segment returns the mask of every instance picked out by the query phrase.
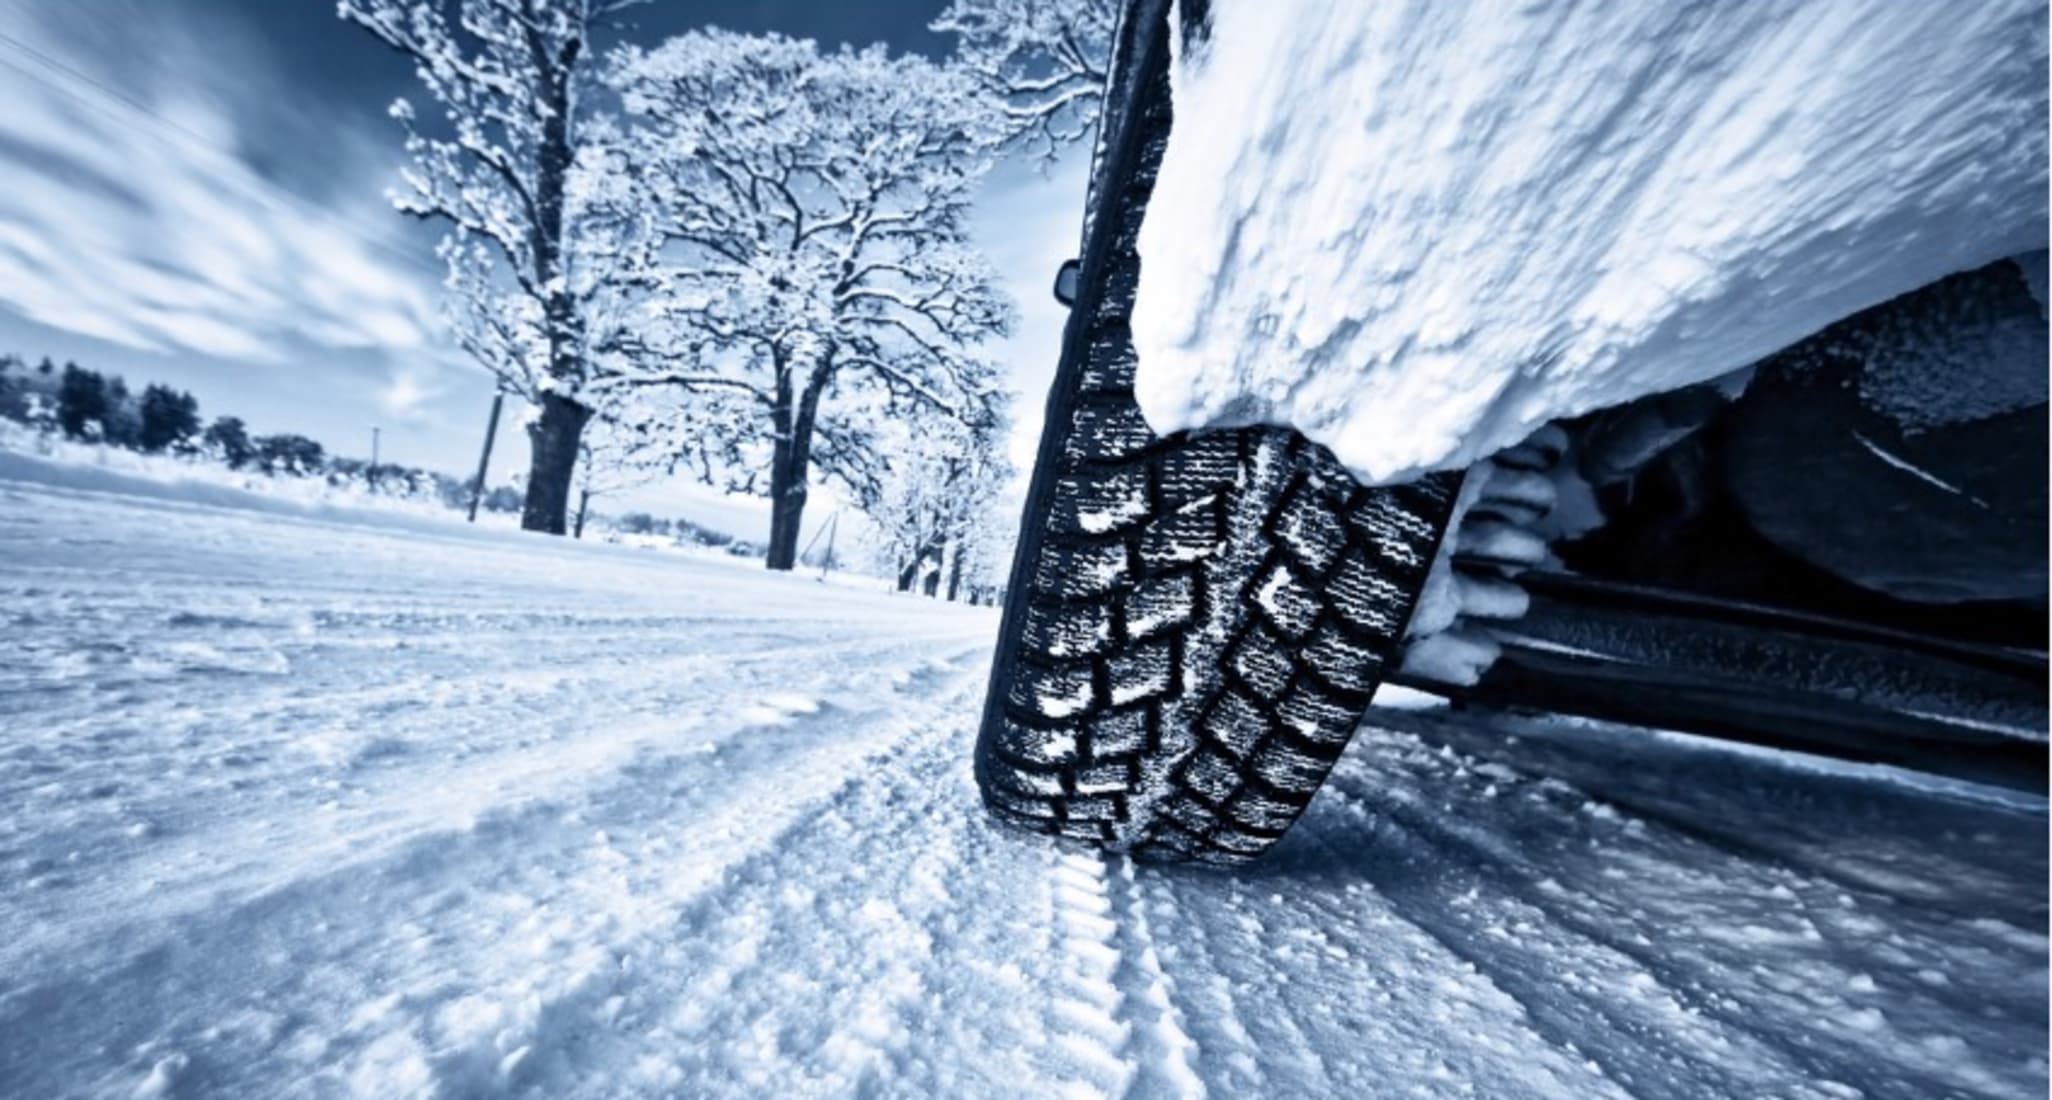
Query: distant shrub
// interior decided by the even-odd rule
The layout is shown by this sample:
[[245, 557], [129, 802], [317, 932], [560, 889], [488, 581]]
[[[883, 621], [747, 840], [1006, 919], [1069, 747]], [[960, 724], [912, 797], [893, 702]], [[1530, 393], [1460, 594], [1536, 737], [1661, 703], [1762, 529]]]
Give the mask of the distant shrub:
[[68, 362], [64, 368], [57, 395], [57, 420], [64, 434], [74, 439], [99, 439], [102, 434], [102, 426], [108, 410], [108, 395], [105, 379], [98, 372], [83, 369]]
[[242, 469], [256, 456], [256, 450], [241, 419], [233, 416], [224, 416], [216, 419], [205, 431], [202, 442], [204, 448], [232, 469]]
[[197, 400], [190, 394], [152, 383], [146, 388], [141, 401], [137, 442], [143, 451], [155, 453], [170, 449], [187, 450], [201, 431]]
[[286, 433], [259, 437], [253, 441], [257, 463], [265, 473], [272, 475], [305, 476], [321, 472], [325, 459], [324, 449], [318, 442], [301, 435]]

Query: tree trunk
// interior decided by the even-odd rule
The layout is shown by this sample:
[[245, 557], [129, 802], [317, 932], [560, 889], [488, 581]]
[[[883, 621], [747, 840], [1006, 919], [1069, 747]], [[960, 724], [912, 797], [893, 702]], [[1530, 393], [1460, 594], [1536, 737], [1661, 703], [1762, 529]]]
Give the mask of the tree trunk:
[[786, 413], [778, 418], [780, 422], [773, 454], [770, 491], [772, 509], [766, 565], [769, 570], [788, 571], [795, 567], [804, 506], [808, 492], [808, 465], [795, 443], [793, 430], [784, 426], [793, 423], [794, 417]]
[[528, 427], [532, 456], [522, 519], [522, 529], [560, 535], [565, 533], [571, 485], [579, 452], [578, 446], [582, 431], [592, 414], [589, 408], [553, 392], [542, 394], [541, 413]]
[[[553, 64], [538, 50], [535, 57], [547, 80], [541, 100], [548, 105], [537, 150], [534, 221], [531, 236], [537, 285], [544, 288], [541, 303], [549, 354], [548, 375], [559, 384], [574, 384], [584, 373], [579, 357], [584, 319], [563, 277], [567, 175], [573, 161], [571, 78], [583, 46], [581, 38], [567, 42], [561, 58]], [[522, 521], [522, 529], [564, 535], [571, 487], [578, 456], [581, 433], [592, 414], [589, 408], [552, 390], [542, 394], [541, 415], [529, 425], [532, 459]]]
[[766, 565], [769, 570], [788, 571], [795, 568], [800, 527], [807, 491], [802, 475], [795, 472], [789, 464], [779, 463], [772, 476], [772, 511]]
[[955, 548], [955, 552], [949, 568], [949, 576], [947, 587], [946, 599], [951, 602], [957, 601], [961, 586], [963, 549], [962, 545], [958, 542]]
[[800, 390], [794, 394], [791, 378], [798, 368], [780, 369], [776, 403], [771, 412], [776, 433], [770, 484], [772, 510], [766, 568], [785, 572], [795, 567], [808, 488], [811, 445], [820, 397], [831, 372], [830, 363], [822, 362], [804, 373]]
[[931, 554], [934, 564], [934, 570], [925, 577], [922, 586], [922, 593], [929, 598], [938, 598], [942, 576], [942, 566], [946, 558], [948, 541], [943, 537], [934, 543]]
[[909, 592], [917, 578], [917, 572], [923, 561], [923, 554], [915, 554], [908, 562], [901, 567], [897, 580], [897, 592]]
[[589, 499], [592, 491], [586, 488], [581, 490], [574, 524], [573, 537], [581, 540], [587, 516]]

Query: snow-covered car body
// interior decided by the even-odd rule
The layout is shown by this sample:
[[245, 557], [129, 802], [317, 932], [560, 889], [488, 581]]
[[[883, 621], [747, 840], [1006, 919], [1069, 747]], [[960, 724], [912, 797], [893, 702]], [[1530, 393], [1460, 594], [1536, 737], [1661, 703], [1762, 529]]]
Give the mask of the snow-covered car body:
[[[1518, 356], [1462, 336], [1432, 355], [1319, 358], [1306, 345], [1360, 348], [1383, 303], [1347, 304], [1385, 272], [1322, 268], [1328, 249], [1253, 241], [1238, 232], [1265, 218], [1341, 241], [1387, 235], [1406, 207], [1364, 215], [1355, 192], [1320, 202], [1316, 171], [1273, 192], [1176, 151], [1192, 63], [1241, 30], [1275, 42], [1319, 29], [1319, 20], [1214, 24], [1206, 5], [1133, 2], [1120, 25], [1071, 316], [1030, 494], [976, 763], [988, 806], [1016, 823], [1154, 856], [1237, 862], [1266, 850], [1306, 806], [1381, 684], [1390, 680], [1485, 703], [1542, 707], [2043, 786], [2044, 564], [2025, 538], [2045, 523], [2042, 258], [1999, 259], [2044, 238], [2043, 81], [1987, 112], [1979, 96], [1947, 99], [1964, 117], [2039, 120], [2020, 160], [1978, 131], [1959, 161], [1968, 179], [1916, 177], [1843, 222], [1916, 234], [1909, 214], [1937, 202], [1953, 226], [1990, 193], [2007, 205], [2001, 226], [1914, 252], [1923, 268], [1853, 251], [1813, 200], [1796, 205], [1806, 223], [1747, 231], [1778, 246], [1803, 237], [1793, 272], [1865, 273], [1785, 300], [1742, 286], [1708, 331], [1687, 286], [1627, 303], [1680, 311], [1622, 328], [1692, 350], [1686, 369], [1651, 370], [1661, 356], [1537, 339]], [[1978, 404], [1941, 385], [1935, 425], [1830, 396], [1935, 359], [1995, 384]], [[1269, 77], [1244, 106], [1202, 95], [1195, 149], [1262, 145], [1236, 125], [1287, 121], [1299, 72]], [[1550, 287], [1506, 285], [1503, 274], [1461, 307], [1429, 294], [1423, 321], [1395, 310], [1380, 338], [1412, 351], [1443, 314], [1467, 334]], [[1998, 34], [2022, 9], [1996, 4], [1954, 35], [1965, 51], [2044, 59], [2043, 13], [2025, 13], [2016, 43]], [[1865, 455], [1836, 481], [1790, 474], [1791, 417]], [[1864, 553], [1820, 554], [1845, 532], [1816, 525], [1818, 486], [1857, 520]], [[1589, 297], [1628, 278], [1596, 251], [1576, 284]], [[1426, 440], [1410, 459], [1368, 460], [1357, 435], [1370, 408], [1374, 449]], [[1946, 547], [1975, 551], [1935, 588], [1916, 589]], [[1820, 2], [1803, 9], [1828, 22], [1863, 6]], [[1636, 105], [1659, 89], [1629, 82], [1611, 98]], [[1189, 213], [1203, 202], [1244, 204], [1222, 219]], [[1443, 6], [1402, 9], [1439, 28]], [[1504, 148], [1538, 157], [1563, 153], [1509, 140]], [[1924, 546], [1935, 515], [1953, 536]], [[1425, 471], [1489, 456], [1469, 473]], [[1566, 277], [1548, 259], [1529, 278]], [[1342, 49], [1327, 65], [1370, 64]], [[1507, 363], [1519, 384], [1489, 381]], [[1545, 18], [1545, 4], [1505, 18]], [[1942, 47], [1945, 72], [1965, 63]]]

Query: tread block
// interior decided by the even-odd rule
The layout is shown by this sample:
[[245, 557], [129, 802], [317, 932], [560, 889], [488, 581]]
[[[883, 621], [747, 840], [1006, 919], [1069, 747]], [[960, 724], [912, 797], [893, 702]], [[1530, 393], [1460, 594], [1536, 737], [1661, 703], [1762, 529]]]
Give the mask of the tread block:
[[1144, 420], [1137, 405], [1130, 400], [1101, 399], [1078, 402], [1071, 414], [1070, 426], [1072, 446], [1064, 458], [1080, 458], [1090, 461], [1112, 461], [1128, 459], [1155, 443], [1157, 438]]
[[1286, 697], [1278, 704], [1277, 713], [1283, 724], [1311, 742], [1337, 751], [1344, 748], [1359, 722], [1361, 709], [1331, 697], [1301, 679]]
[[1157, 464], [1161, 507], [1167, 511], [1190, 506], [1231, 488], [1240, 480], [1243, 463], [1237, 434], [1221, 432], [1188, 437], [1180, 447], [1162, 457]]
[[1050, 508], [1049, 523], [1059, 530], [1081, 532], [1087, 535], [1106, 535], [1134, 527], [1151, 517], [1146, 469], [1137, 465], [1130, 468], [1097, 476], [1064, 478], [1057, 483]]
[[1094, 846], [1101, 847], [1113, 843], [1117, 836], [1114, 825], [1108, 822], [1098, 822], [1069, 820], [1064, 822], [1059, 831], [1061, 835], [1072, 839], [1086, 842]]
[[1128, 556], [1123, 546], [1103, 543], [1066, 544], [1051, 540], [1043, 543], [1042, 552], [1035, 564], [1033, 575], [1033, 588], [1036, 593], [1062, 600], [1095, 600], [1126, 586], [1129, 574]]
[[1305, 637], [1313, 628], [1323, 608], [1318, 589], [1306, 579], [1298, 576], [1288, 563], [1286, 555], [1275, 555], [1249, 585], [1245, 597], [1262, 608], [1270, 622], [1288, 639], [1293, 641]]
[[1072, 822], [1113, 823], [1122, 820], [1124, 816], [1123, 799], [1109, 796], [1078, 795], [1067, 800], [1065, 806], [1066, 817]]
[[1295, 673], [1293, 658], [1273, 631], [1256, 620], [1234, 644], [1226, 659], [1228, 664], [1252, 692], [1264, 701], [1272, 702], [1280, 698], [1287, 689]]
[[1137, 293], [1137, 273], [1138, 263], [1135, 234], [1125, 231], [1113, 240], [1108, 258], [1110, 269], [1106, 274], [1100, 293], [1099, 303], [1093, 319], [1096, 324], [1125, 323], [1130, 316]]
[[1265, 832], [1280, 832], [1286, 830], [1302, 812], [1303, 804], [1299, 802], [1288, 802], [1251, 790], [1242, 792], [1228, 808], [1230, 817], [1236, 824], [1249, 829]]
[[1215, 804], [1226, 802], [1240, 787], [1241, 781], [1236, 763], [1213, 747], [1207, 746], [1198, 749], [1185, 763], [1181, 771], [1183, 785]]
[[1356, 533], [1356, 541], [1367, 546], [1377, 567], [1391, 577], [1406, 580], [1419, 576], [1429, 565], [1429, 557], [1435, 548], [1436, 510], [1420, 510], [1416, 505], [1430, 501], [1429, 490], [1422, 493], [1412, 486], [1391, 488], [1371, 488], [1349, 517], [1350, 525]]
[[1261, 747], [1249, 762], [1256, 775], [1269, 786], [1282, 790], [1299, 791], [1308, 794], [1321, 784], [1330, 766], [1328, 761], [1300, 752], [1280, 740], [1275, 740]]
[[1347, 543], [1348, 532], [1338, 509], [1343, 503], [1315, 490], [1309, 481], [1303, 481], [1294, 485], [1276, 512], [1273, 527], [1277, 537], [1304, 570], [1317, 577], [1325, 576], [1337, 562]]
[[1226, 536], [1224, 518], [1227, 501], [1222, 498], [1193, 507], [1151, 520], [1142, 528], [1138, 552], [1143, 565], [1151, 572], [1208, 559], [1216, 555]]
[[1096, 717], [1088, 728], [1091, 754], [1096, 757], [1123, 756], [1136, 756], [1148, 750], [1148, 732], [1149, 716], [1146, 710], [1133, 709], [1107, 712]]
[[1395, 640], [1407, 618], [1412, 597], [1405, 587], [1374, 563], [1358, 547], [1348, 551], [1333, 574], [1328, 577], [1325, 590], [1338, 614], [1361, 631], [1386, 640]]
[[1072, 730], [1034, 728], [1000, 717], [1001, 731], [999, 746], [1004, 754], [1012, 759], [1006, 766], [1013, 768], [1032, 768], [1053, 772], [1071, 766], [1080, 758], [1078, 734]]
[[1302, 659], [1335, 686], [1364, 695], [1371, 695], [1379, 684], [1385, 661], [1383, 655], [1349, 638], [1340, 630], [1327, 623], [1318, 629], [1302, 652]]
[[1055, 772], [1038, 772], [1005, 766], [1001, 760], [992, 777], [995, 785], [1020, 797], [1040, 799], [1061, 798], [1070, 792], [1065, 784], [1063, 775]]
[[[1111, 228], [1113, 233], [1113, 248], [1121, 252], [1137, 250], [1137, 236], [1144, 221], [1147, 195], [1151, 190], [1151, 181], [1128, 180], [1123, 196], [1127, 201], [1121, 204]], [[1142, 160], [1151, 160], [1143, 153]]]
[[1232, 752], [1244, 757], [1272, 735], [1275, 724], [1265, 709], [1256, 701], [1236, 690], [1229, 689], [1221, 693], [1209, 712], [1202, 721], [1203, 731], [1208, 738]]
[[1041, 822], [1051, 826], [1059, 819], [1053, 802], [1020, 795], [1000, 786], [985, 787], [984, 794], [987, 803], [1000, 812], [1017, 819]]
[[1208, 843], [1229, 857], [1237, 857], [1236, 862], [1259, 855], [1270, 846], [1275, 838], [1228, 826], [1222, 826], [1207, 836]]
[[1200, 838], [1218, 826], [1218, 819], [1213, 812], [1193, 799], [1185, 797], [1177, 797], [1170, 800], [1164, 812], [1169, 821], [1195, 838]]
[[1092, 764], [1076, 771], [1075, 788], [1079, 795], [1121, 795], [1129, 793], [1137, 786], [1139, 778], [1138, 756], [1123, 759], [1109, 760]]
[[1103, 702], [1096, 690], [1095, 662], [1080, 661], [1036, 665], [1022, 662], [1013, 669], [1007, 687], [1007, 701], [1030, 714], [1057, 721], [1080, 717], [1100, 707]]
[[1137, 357], [1129, 327], [1121, 322], [1106, 321], [1094, 331], [1086, 359], [1079, 373], [1078, 390], [1084, 393], [1108, 395], [1130, 395], [1137, 368]]
[[1181, 631], [1191, 625], [1196, 615], [1197, 579], [1194, 570], [1186, 569], [1178, 572], [1154, 576], [1135, 584], [1123, 601], [1123, 623], [1127, 637], [1138, 639], [1169, 631]]
[[1172, 635], [1131, 644], [1107, 660], [1110, 688], [1110, 701], [1113, 706], [1123, 707], [1141, 701], [1173, 698], [1180, 687], [1180, 638]]
[[1077, 602], [1061, 603], [1041, 602], [1028, 606], [1020, 642], [1031, 652], [1059, 660], [1080, 658], [1103, 654], [1110, 647], [1112, 636], [1112, 606], [1110, 602]]

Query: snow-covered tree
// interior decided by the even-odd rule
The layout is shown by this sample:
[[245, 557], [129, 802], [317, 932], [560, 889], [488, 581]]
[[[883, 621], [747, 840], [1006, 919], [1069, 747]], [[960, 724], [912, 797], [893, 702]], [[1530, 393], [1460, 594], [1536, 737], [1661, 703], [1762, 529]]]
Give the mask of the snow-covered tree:
[[1008, 580], [1016, 546], [1021, 509], [1019, 500], [999, 495], [992, 498], [959, 540], [950, 573], [949, 599], [960, 598], [973, 603], [988, 604], [997, 602]]
[[884, 559], [896, 576], [899, 591], [910, 590], [921, 576], [939, 577], [944, 570], [952, 574], [948, 587], [951, 594], [959, 590], [966, 561], [989, 547], [987, 532], [996, 501], [1011, 478], [1013, 469], [1003, 453], [1004, 433], [999, 423], [967, 425], [941, 417], [923, 416], [892, 423], [880, 490], [865, 508], [880, 533]]
[[389, 113], [405, 127], [410, 163], [394, 202], [401, 211], [447, 228], [440, 254], [448, 265], [449, 315], [461, 345], [537, 410], [527, 423], [533, 449], [522, 526], [562, 535], [579, 438], [592, 412], [591, 388], [602, 359], [592, 344], [594, 307], [632, 267], [620, 261], [624, 212], [607, 206], [603, 175], [612, 161], [593, 138], [604, 134], [579, 108], [595, 62], [590, 36], [608, 17], [641, 0], [339, 0], [338, 13], [408, 57], [443, 117], [439, 125], [420, 125], [408, 100], [396, 100]]
[[865, 505], [882, 487], [878, 424], [915, 413], [974, 426], [996, 422], [1007, 399], [979, 345], [1009, 332], [1014, 312], [988, 263], [968, 242], [968, 204], [998, 138], [994, 117], [973, 78], [915, 57], [891, 57], [880, 47], [824, 53], [810, 42], [709, 31], [681, 36], [652, 51], [625, 49], [616, 54], [610, 76], [636, 129], [628, 143], [666, 245], [658, 280], [665, 356], [644, 356], [623, 374], [624, 384], [670, 406], [693, 472], [728, 489], [768, 493], [773, 507], [767, 566], [787, 570], [795, 563], [802, 513], [815, 467]]
[[958, 62], [981, 82], [1001, 108], [1007, 124], [1007, 136], [1042, 156], [1052, 158], [1063, 146], [1093, 134], [1102, 104], [1118, 14], [1118, 0], [953, 0], [931, 26], [934, 31], [956, 35]]
[[673, 473], [680, 458], [677, 446], [659, 425], [637, 420], [615, 409], [601, 408], [579, 440], [579, 462], [576, 480], [577, 499], [572, 528], [573, 537], [581, 538], [592, 499], [635, 488]]

